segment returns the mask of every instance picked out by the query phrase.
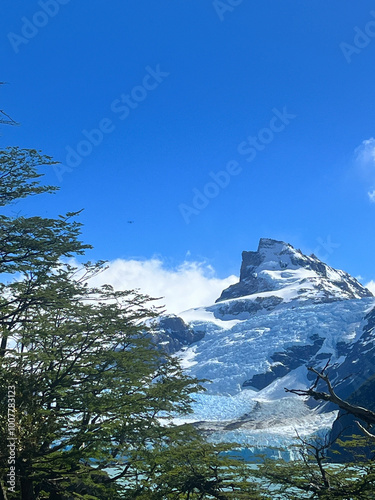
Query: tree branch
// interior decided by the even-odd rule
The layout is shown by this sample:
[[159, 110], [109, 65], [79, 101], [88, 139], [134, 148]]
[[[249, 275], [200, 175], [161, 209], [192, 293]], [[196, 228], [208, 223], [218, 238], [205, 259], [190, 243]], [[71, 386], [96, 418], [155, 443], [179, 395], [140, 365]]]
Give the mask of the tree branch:
[[284, 388], [286, 392], [294, 393], [295, 395], [311, 397], [316, 400], [321, 400], [334, 403], [340, 408], [359, 418], [369, 424], [375, 425], [375, 412], [367, 409], [347, 402], [342, 399], [335, 393], [328, 376], [323, 373], [318, 371], [312, 367], [308, 367], [308, 370], [317, 375], [318, 379], [322, 379], [326, 384], [328, 389], [328, 393], [316, 391], [315, 389], [316, 385], [316, 381], [313, 386], [307, 390], [295, 389], [290, 389]]
[[375, 441], [375, 435], [371, 433], [366, 429], [357, 421], [355, 422], [362, 432], [370, 439]]

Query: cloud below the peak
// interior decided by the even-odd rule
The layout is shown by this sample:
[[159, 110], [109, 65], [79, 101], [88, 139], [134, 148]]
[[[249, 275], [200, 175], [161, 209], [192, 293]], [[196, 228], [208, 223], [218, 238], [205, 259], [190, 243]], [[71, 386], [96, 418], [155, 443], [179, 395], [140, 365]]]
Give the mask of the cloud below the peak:
[[238, 281], [238, 277], [232, 275], [223, 279], [218, 278], [213, 268], [205, 262], [185, 261], [170, 270], [160, 258], [154, 258], [147, 260], [133, 260], [117, 259], [108, 263], [108, 269], [89, 281], [92, 286], [99, 286], [103, 284], [110, 284], [117, 290], [138, 289], [143, 293], [153, 297], [163, 297], [158, 301], [158, 305], [164, 305], [168, 313], [177, 314], [187, 309], [210, 305], [219, 297], [223, 289]]

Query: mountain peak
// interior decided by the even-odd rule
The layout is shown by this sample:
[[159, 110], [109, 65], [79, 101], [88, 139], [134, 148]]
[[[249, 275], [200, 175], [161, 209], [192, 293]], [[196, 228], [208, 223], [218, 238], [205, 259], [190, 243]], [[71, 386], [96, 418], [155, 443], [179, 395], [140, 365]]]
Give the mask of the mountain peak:
[[289, 246], [292, 248], [289, 244], [283, 241], [281, 241], [269, 238], [260, 238], [258, 247], [258, 251], [263, 248], [271, 248], [281, 246], [279, 245], [286, 247], [284, 246]]
[[243, 251], [242, 256], [242, 261], [240, 273], [240, 281], [223, 291], [217, 302], [273, 291], [288, 290], [288, 296], [300, 300], [312, 299], [313, 303], [360, 298], [372, 296], [371, 292], [364, 287], [354, 278], [344, 271], [336, 270], [319, 260], [315, 255], [307, 256], [288, 243], [268, 238], [260, 238], [257, 251]]
[[295, 249], [289, 244], [282, 241], [266, 238], [260, 238], [257, 252], [249, 251], [242, 252], [241, 280], [245, 279], [252, 272], [254, 268], [258, 268], [258, 271], [263, 269], [276, 270], [281, 270], [287, 268], [294, 268], [303, 267], [308, 264], [304, 260], [301, 251]]
[[295, 248], [290, 244], [283, 241], [276, 240], [268, 238], [261, 238], [259, 241], [257, 253], [258, 253], [265, 257], [269, 257], [273, 255], [278, 256], [287, 255], [301, 257], [299, 256], [303, 256], [301, 250]]

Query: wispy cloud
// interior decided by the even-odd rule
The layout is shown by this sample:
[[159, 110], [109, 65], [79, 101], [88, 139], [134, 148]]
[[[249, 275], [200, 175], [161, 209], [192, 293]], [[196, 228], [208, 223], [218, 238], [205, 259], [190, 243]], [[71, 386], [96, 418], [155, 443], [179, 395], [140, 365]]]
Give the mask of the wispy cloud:
[[358, 172], [363, 178], [370, 190], [367, 191], [368, 198], [371, 203], [375, 203], [375, 137], [370, 138], [365, 140], [355, 149], [354, 154], [355, 164]]
[[122, 290], [138, 288], [141, 292], [154, 297], [164, 297], [158, 302], [166, 307], [167, 312], [176, 314], [190, 308], [198, 307], [212, 304], [220, 295], [223, 289], [238, 281], [238, 277], [233, 275], [223, 279], [218, 278], [213, 268], [205, 262], [185, 261], [171, 270], [159, 257], [147, 260], [131, 260], [117, 259], [109, 263], [109, 268], [90, 281], [90, 285], [97, 286], [104, 284], [110, 284], [117, 290]]
[[358, 166], [366, 173], [370, 174], [375, 175], [375, 138], [371, 137], [371, 138], [365, 140], [356, 148], [354, 153], [355, 155], [355, 160]]
[[375, 296], [375, 280], [372, 280], [366, 284], [365, 287], [368, 288]]
[[371, 191], [373, 192], [368, 192], [368, 196], [370, 200], [371, 203], [375, 203], [375, 190]]

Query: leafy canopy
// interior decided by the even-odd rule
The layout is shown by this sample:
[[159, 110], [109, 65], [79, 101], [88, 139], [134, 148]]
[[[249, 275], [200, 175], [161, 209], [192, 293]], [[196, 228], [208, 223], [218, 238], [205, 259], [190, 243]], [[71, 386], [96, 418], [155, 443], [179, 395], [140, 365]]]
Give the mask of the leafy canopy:
[[[77, 211], [56, 218], [0, 216], [0, 276], [7, 277], [0, 285], [0, 498], [7, 498], [7, 475], [9, 471], [7, 441], [7, 393], [9, 385], [16, 388], [16, 428], [17, 442], [15, 464], [17, 472], [16, 497], [25, 500], [158, 498], [162, 499], [260, 498], [245, 478], [241, 463], [222, 455], [232, 447], [208, 445], [190, 426], [173, 426], [172, 418], [189, 412], [193, 394], [201, 389], [199, 382], [184, 375], [177, 360], [155, 349], [148, 335], [149, 322], [159, 314], [150, 298], [135, 291], [115, 291], [109, 285], [98, 288], [89, 287], [88, 280], [103, 269], [104, 263], [85, 263], [80, 270], [67, 263], [67, 258], [82, 255], [89, 246], [80, 241], [81, 224], [76, 221]], [[32, 150], [11, 148], [0, 152], [0, 205], [4, 206], [25, 197], [55, 191], [54, 187], [40, 185], [39, 165], [52, 165], [52, 159]]]

